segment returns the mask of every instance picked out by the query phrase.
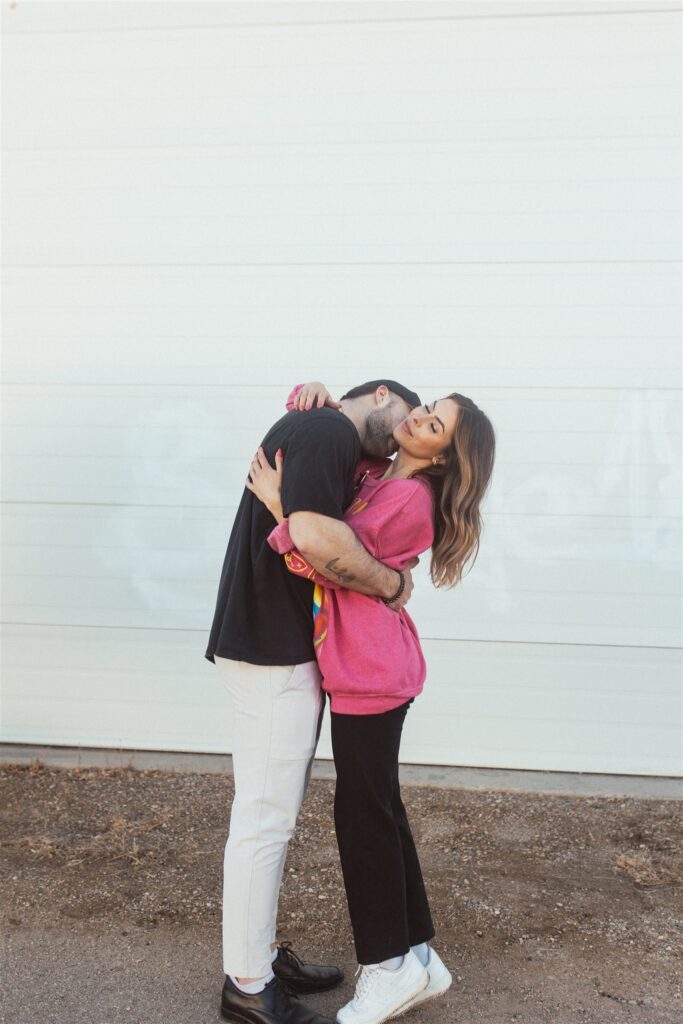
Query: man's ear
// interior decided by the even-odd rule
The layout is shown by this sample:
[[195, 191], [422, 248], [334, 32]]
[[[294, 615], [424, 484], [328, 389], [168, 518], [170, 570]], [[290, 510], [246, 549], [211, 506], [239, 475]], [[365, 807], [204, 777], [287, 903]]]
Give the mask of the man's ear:
[[380, 385], [377, 389], [375, 393], [375, 402], [377, 405], [381, 405], [385, 404], [389, 398], [389, 390], [386, 385]]

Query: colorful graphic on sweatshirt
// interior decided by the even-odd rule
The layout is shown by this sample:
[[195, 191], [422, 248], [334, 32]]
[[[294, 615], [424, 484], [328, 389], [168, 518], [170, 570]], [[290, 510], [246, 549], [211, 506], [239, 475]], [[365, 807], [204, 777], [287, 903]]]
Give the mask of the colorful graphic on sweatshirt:
[[298, 552], [291, 550], [285, 554], [284, 558], [288, 569], [294, 574], [302, 576], [308, 579], [313, 579], [315, 575], [315, 571], [311, 566]]
[[[320, 649], [328, 633], [329, 613], [327, 592], [320, 584], [315, 583], [314, 589], [313, 606], [314, 632], [314, 648]], [[297, 552], [290, 549], [284, 556], [288, 570], [294, 574], [301, 576], [307, 579], [314, 580], [316, 570]]]
[[328, 597], [327, 590], [316, 582], [314, 590], [313, 612], [314, 622], [314, 647], [318, 652], [322, 649], [322, 645], [328, 633], [329, 618]]
[[357, 498], [349, 507], [347, 511], [346, 515], [351, 516], [357, 515], [361, 512], [368, 506], [369, 502], [367, 501], [363, 501], [362, 498]]

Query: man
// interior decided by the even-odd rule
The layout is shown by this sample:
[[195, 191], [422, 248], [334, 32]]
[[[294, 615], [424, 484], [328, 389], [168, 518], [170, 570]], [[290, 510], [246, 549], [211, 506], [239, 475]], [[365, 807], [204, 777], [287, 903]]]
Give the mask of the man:
[[[220, 1011], [228, 1021], [252, 1024], [330, 1024], [287, 994], [322, 991], [339, 983], [344, 975], [337, 968], [306, 965], [287, 948], [276, 945], [277, 901], [288, 843], [301, 805], [318, 737], [324, 701], [313, 645], [313, 583], [288, 573], [283, 559], [266, 544], [275, 522], [266, 508], [245, 488], [228, 545], [206, 657], [218, 665], [235, 705], [233, 756], [235, 792], [224, 862], [223, 931], [224, 984]], [[351, 590], [380, 597], [398, 612], [413, 589], [410, 571], [398, 573], [372, 558], [342, 518], [353, 498], [355, 469], [362, 455], [385, 458], [396, 450], [392, 431], [421, 402], [416, 394], [395, 381], [381, 380], [358, 386], [334, 404], [321, 384], [307, 385], [299, 399], [304, 407], [308, 396], [329, 403], [305, 413], [291, 410], [270, 429], [262, 444], [271, 465], [279, 448], [283, 454], [282, 503], [294, 544], [318, 571]]]

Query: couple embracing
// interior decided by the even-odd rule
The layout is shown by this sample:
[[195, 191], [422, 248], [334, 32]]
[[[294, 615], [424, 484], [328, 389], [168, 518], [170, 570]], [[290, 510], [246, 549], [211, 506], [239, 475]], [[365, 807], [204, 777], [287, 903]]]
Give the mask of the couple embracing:
[[337, 1024], [380, 1024], [449, 989], [450, 973], [430, 944], [435, 934], [416, 849], [400, 794], [398, 765], [401, 733], [408, 707], [423, 688], [426, 668], [417, 631], [405, 608], [413, 588], [411, 572], [421, 554], [431, 549], [431, 579], [436, 586], [454, 586], [477, 552], [481, 527], [480, 505], [492, 473], [496, 438], [487, 416], [469, 399], [456, 393], [423, 405], [415, 392], [388, 378], [358, 386], [336, 402], [318, 382], [295, 387], [287, 402], [287, 413], [271, 428], [253, 459], [226, 553], [206, 657], [214, 661], [234, 702], [234, 798], [224, 862], [222, 1016], [234, 1024], [331, 1024], [292, 996], [334, 988], [344, 978], [339, 968], [306, 964], [276, 934], [277, 902], [287, 848], [304, 797], [320, 729], [326, 694], [331, 701], [331, 731], [336, 773], [334, 819], [356, 953], [361, 968], [353, 998], [337, 1012]]

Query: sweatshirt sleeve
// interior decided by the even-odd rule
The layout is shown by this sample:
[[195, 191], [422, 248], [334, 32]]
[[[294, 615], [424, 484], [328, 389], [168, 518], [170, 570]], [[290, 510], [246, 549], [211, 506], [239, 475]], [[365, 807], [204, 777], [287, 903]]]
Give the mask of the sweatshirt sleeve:
[[433, 499], [428, 486], [418, 480], [407, 481], [401, 499], [396, 505], [391, 515], [387, 517], [378, 534], [378, 547], [377, 558], [392, 567], [401, 567], [412, 558], [420, 555], [432, 546], [434, 540]]
[[339, 585], [331, 581], [317, 572], [304, 558], [294, 546], [288, 529], [288, 520], [284, 519], [271, 532], [267, 539], [271, 549], [284, 556], [286, 567], [294, 575], [301, 576], [326, 588], [333, 590], [342, 589]]

